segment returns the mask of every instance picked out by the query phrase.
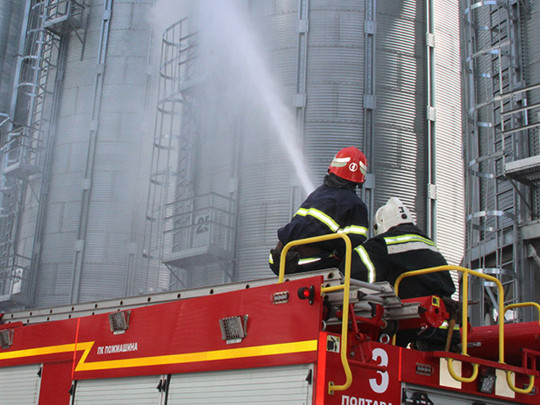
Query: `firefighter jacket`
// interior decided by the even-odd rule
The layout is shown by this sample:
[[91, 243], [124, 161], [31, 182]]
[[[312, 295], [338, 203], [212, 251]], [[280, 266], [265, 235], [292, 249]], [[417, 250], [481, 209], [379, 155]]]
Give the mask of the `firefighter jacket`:
[[[446, 265], [448, 263], [437, 248], [435, 243], [420, 231], [418, 227], [411, 223], [396, 226], [383, 233], [372, 238], [353, 249], [351, 268], [351, 277], [357, 279], [370, 282], [388, 281], [392, 286], [401, 274], [409, 271]], [[399, 284], [399, 295], [402, 299], [432, 295], [443, 297], [450, 297], [455, 291], [455, 286], [448, 271], [444, 271], [405, 278]]]
[[[346, 184], [340, 181], [333, 175], [326, 175], [324, 184], [320, 186], [309, 195], [288, 224], [278, 230], [279, 246], [283, 246], [290, 241], [334, 233], [346, 233], [350, 238], [354, 247], [367, 239], [368, 218], [366, 205], [357, 195], [355, 191], [356, 186], [352, 183]], [[337, 267], [345, 252], [345, 244], [340, 238], [312, 245], [293, 248], [298, 252], [299, 266], [304, 266], [301, 271], [307, 271], [331, 267]], [[277, 272], [275, 268], [276, 262], [270, 255], [270, 266], [275, 273]]]

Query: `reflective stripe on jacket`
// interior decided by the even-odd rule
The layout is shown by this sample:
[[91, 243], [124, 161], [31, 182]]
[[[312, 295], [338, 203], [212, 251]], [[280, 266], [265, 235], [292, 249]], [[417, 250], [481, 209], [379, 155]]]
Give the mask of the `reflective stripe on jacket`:
[[[288, 224], [278, 230], [278, 238], [284, 245], [290, 241], [333, 233], [345, 233], [350, 237], [353, 247], [366, 240], [367, 236], [368, 223], [367, 208], [363, 201], [352, 190], [340, 188], [334, 188], [327, 185], [322, 185], [312, 192], [306, 199]], [[344, 254], [344, 242], [338, 239], [318, 244], [322, 252], [332, 253], [337, 248], [339, 257]]]
[[[394, 285], [395, 281], [401, 274], [409, 271], [446, 265], [446, 261], [432, 240], [425, 235], [414, 224], [403, 224], [392, 228], [388, 231], [373, 238], [354, 248], [352, 257], [351, 274], [353, 278], [369, 282], [380, 281], [387, 281]], [[408, 298], [431, 295], [437, 295], [443, 297], [448, 297], [454, 293], [455, 287], [448, 271], [432, 273], [405, 279], [400, 283], [399, 294], [400, 298]]]

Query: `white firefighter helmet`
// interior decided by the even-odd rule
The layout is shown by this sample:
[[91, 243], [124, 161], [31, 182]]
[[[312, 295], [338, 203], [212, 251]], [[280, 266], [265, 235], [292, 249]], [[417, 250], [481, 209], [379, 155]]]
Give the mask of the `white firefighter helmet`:
[[375, 215], [374, 226], [374, 234], [378, 235], [387, 231], [391, 228], [400, 224], [409, 223], [414, 223], [414, 221], [410, 211], [397, 197], [391, 197], [387, 202], [387, 203], [378, 209]]

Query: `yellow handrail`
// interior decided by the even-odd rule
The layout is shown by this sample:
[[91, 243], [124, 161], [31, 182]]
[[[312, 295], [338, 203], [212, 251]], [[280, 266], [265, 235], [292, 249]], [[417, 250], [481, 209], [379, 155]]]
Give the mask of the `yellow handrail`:
[[473, 369], [472, 375], [469, 377], [463, 377], [456, 374], [453, 367], [453, 359], [451, 358], [447, 358], [448, 370], [450, 374], [455, 380], [460, 381], [465, 383], [469, 383], [474, 381], [477, 378], [479, 369], [479, 365], [475, 363], [472, 363]]
[[522, 389], [515, 386], [511, 378], [512, 371], [507, 369], [506, 374], [506, 380], [508, 385], [510, 389], [517, 393], [524, 394], [529, 394], [532, 390], [534, 386], [534, 383], [535, 379], [534, 375], [529, 375], [529, 384], [526, 388]]
[[[499, 363], [504, 364], [504, 315], [506, 311], [512, 308], [531, 306], [536, 307], [540, 315], [540, 305], [535, 302], [529, 302], [512, 304], [504, 307], [504, 292], [501, 282], [496, 278], [476, 271], [461, 267], [448, 265], [408, 272], [403, 274], [398, 277], [395, 283], [395, 291], [397, 295], [399, 291], [399, 284], [404, 278], [417, 275], [449, 270], [455, 270], [464, 273], [462, 293], [463, 306], [462, 313], [462, 354], [467, 356], [468, 331], [467, 326], [468, 304], [468, 274], [494, 282], [497, 286], [498, 290], [498, 311], [499, 315], [498, 319], [499, 341]], [[472, 362], [473, 370], [471, 377], [462, 377], [456, 374], [453, 368], [453, 358], [447, 358], [448, 371], [455, 380], [467, 383], [474, 381], [477, 377], [478, 373], [478, 364]], [[522, 394], [529, 394], [534, 387], [535, 375], [529, 375], [529, 385], [523, 389], [516, 387], [511, 378], [512, 370], [506, 370], [506, 380], [509, 387], [514, 392]]]
[[538, 310], [539, 316], [539, 325], [540, 323], [540, 304], [539, 304], [535, 302], [522, 302], [524, 303], [519, 303], [511, 304], [507, 306], [504, 309], [505, 314], [506, 312], [506, 311], [510, 309], [515, 308], [530, 306], [534, 306]]
[[[532, 390], [534, 386], [535, 376], [533, 375], [529, 375], [529, 384], [526, 388], [522, 389], [515, 386], [511, 378], [511, 371], [507, 369], [506, 374], [506, 380], [508, 385], [510, 389], [517, 393], [524, 394], [529, 394]], [[510, 309], [530, 306], [534, 306], [537, 310], [539, 314], [539, 325], [540, 323], [540, 304], [533, 302], [525, 302], [519, 303], [511, 304], [505, 307], [504, 312]]]
[[395, 285], [395, 291], [397, 296], [399, 291], [399, 284], [404, 278], [412, 276], [444, 271], [454, 270], [464, 273], [463, 281], [462, 294], [463, 307], [462, 308], [462, 354], [467, 356], [468, 331], [467, 327], [468, 321], [468, 278], [469, 274], [480, 278], [483, 278], [496, 284], [498, 289], [498, 308], [499, 317], [498, 321], [499, 339], [499, 363], [504, 363], [504, 291], [501, 282], [494, 277], [472, 270], [463, 267], [450, 265], [446, 265], [425, 269], [412, 271], [401, 274], [396, 280]]
[[[344, 240], [346, 246], [344, 284], [330, 287], [321, 287], [321, 294], [333, 291], [343, 290], [343, 302], [340, 356], [346, 378], [345, 384], [335, 386], [333, 381], [329, 381], [328, 388], [329, 395], [333, 395], [335, 391], [344, 391], [352, 385], [352, 374], [347, 357], [348, 324], [351, 268], [352, 245], [348, 236], [344, 234], [331, 234], [297, 240], [287, 243], [281, 252], [278, 283], [284, 283], [286, 255], [290, 249], [295, 246], [320, 242], [339, 238]], [[462, 288], [463, 292], [462, 297], [463, 304], [462, 315], [462, 354], [467, 356], [468, 331], [467, 327], [468, 321], [468, 276], [471, 275], [485, 279], [496, 284], [498, 289], [498, 304], [500, 317], [498, 321], [499, 337], [499, 363], [504, 364], [504, 314], [506, 310], [516, 307], [535, 306], [540, 313], [540, 305], [535, 302], [515, 304], [504, 307], [504, 293], [502, 285], [499, 280], [494, 277], [472, 270], [457, 266], [447, 265], [403, 273], [395, 281], [395, 292], [398, 296], [400, 282], [407, 277], [443, 271], [455, 270], [464, 273]], [[455, 380], [467, 383], [473, 382], [478, 376], [478, 364], [472, 363], [473, 370], [471, 377], [460, 377], [453, 369], [453, 358], [446, 358], [449, 373]], [[507, 385], [516, 393], [529, 394], [534, 386], [534, 376], [529, 374], [530, 380], [528, 387], [524, 389], [516, 388], [511, 379], [511, 370], [506, 370]]]
[[321, 293], [339, 290], [343, 290], [343, 296], [342, 323], [340, 353], [341, 361], [345, 372], [346, 380], [343, 385], [334, 385], [333, 381], [329, 381], [328, 390], [329, 395], [333, 395], [335, 391], [343, 391], [349, 388], [352, 383], [352, 374], [347, 357], [347, 345], [350, 289], [351, 262], [352, 246], [350, 239], [347, 234], [331, 234], [291, 241], [284, 246], [280, 256], [279, 273], [279, 283], [284, 282], [285, 270], [285, 264], [286, 256], [290, 248], [300, 245], [320, 242], [340, 238], [344, 240], [346, 249], [345, 262], [345, 272], [343, 285], [321, 288]]

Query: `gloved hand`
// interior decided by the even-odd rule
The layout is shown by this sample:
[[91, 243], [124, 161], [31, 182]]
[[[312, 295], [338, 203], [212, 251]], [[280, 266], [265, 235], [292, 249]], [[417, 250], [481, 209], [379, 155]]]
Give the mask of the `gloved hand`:
[[[285, 274], [291, 274], [296, 272], [298, 265], [299, 257], [298, 253], [290, 249], [287, 253], [285, 261]], [[279, 266], [281, 254], [281, 249], [272, 249], [270, 252], [277, 270]]]

